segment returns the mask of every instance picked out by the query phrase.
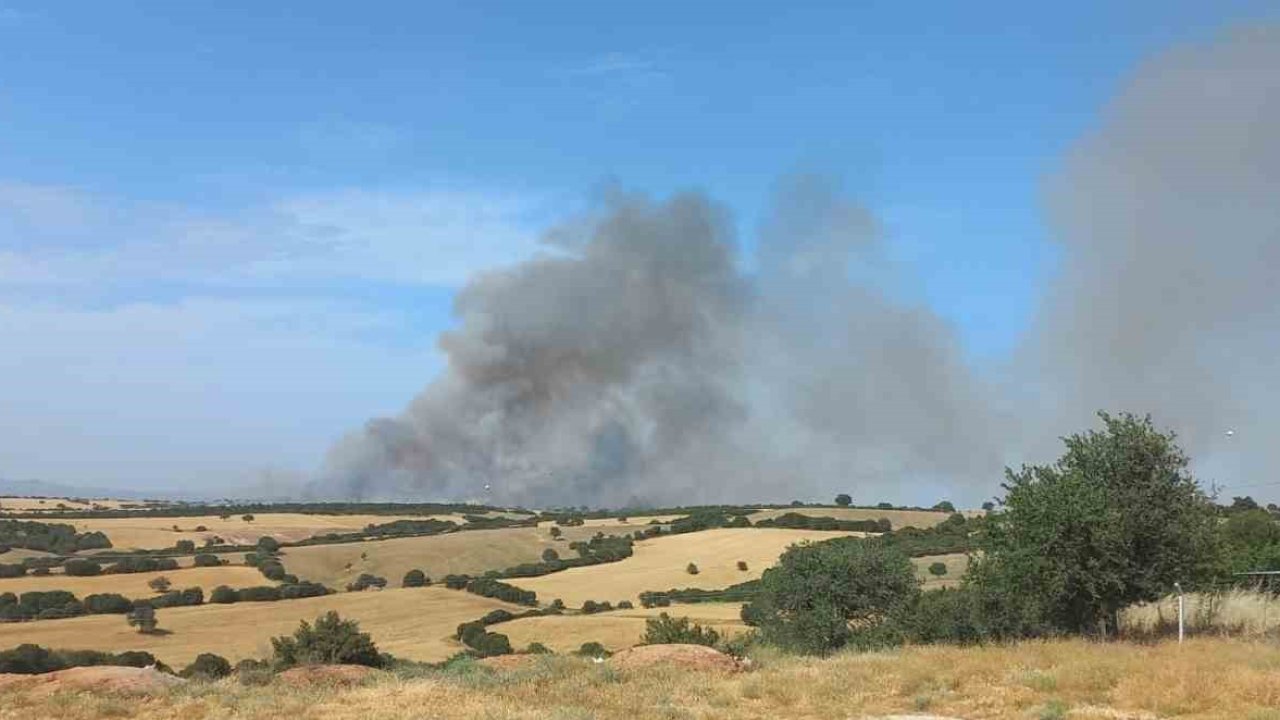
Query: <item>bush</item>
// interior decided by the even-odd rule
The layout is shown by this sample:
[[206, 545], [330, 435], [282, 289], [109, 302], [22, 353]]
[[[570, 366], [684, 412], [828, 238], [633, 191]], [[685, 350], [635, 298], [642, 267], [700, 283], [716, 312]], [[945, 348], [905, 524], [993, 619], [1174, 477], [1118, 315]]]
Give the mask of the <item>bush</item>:
[[938, 561], [930, 564], [928, 568], [928, 572], [935, 577], [945, 576], [948, 572], [948, 568], [944, 562]]
[[278, 589], [279, 599], [284, 600], [323, 596], [332, 592], [322, 584], [304, 581], [301, 582], [294, 582], [281, 585]]
[[222, 562], [216, 555], [205, 553], [195, 555], [193, 560], [196, 567], [212, 567], [221, 566]]
[[91, 614], [125, 614], [131, 611], [134, 605], [132, 601], [122, 595], [109, 593], [107, 594], [91, 594], [84, 598], [83, 604], [85, 612]]
[[720, 634], [713, 629], [694, 624], [687, 617], [673, 618], [664, 611], [656, 618], [651, 618], [646, 621], [646, 631], [642, 638], [641, 644], [695, 644], [714, 647], [720, 642]]
[[588, 600], [582, 604], [582, 612], [585, 614], [593, 614], [601, 612], [613, 611], [611, 603], [607, 601], [597, 603], [596, 601]]
[[187, 539], [183, 540], [180, 540], [175, 543], [175, 550], [180, 553], [185, 554], [189, 554], [194, 553], [196, 548], [194, 541]]
[[699, 568], [695, 563], [691, 562], [686, 566], [686, 572], [691, 575], [695, 575], [699, 574]]
[[509, 654], [513, 652], [508, 636], [499, 633], [484, 632], [478, 635], [472, 635], [469, 647], [481, 657], [489, 657]]
[[840, 493], [835, 498], [835, 504], [842, 507], [847, 507], [852, 504], [852, 499], [850, 495], [844, 493]]
[[540, 642], [534, 642], [529, 644], [525, 650], [525, 654], [552, 654], [551, 650]]
[[280, 547], [280, 543], [275, 538], [268, 536], [263, 536], [258, 539], [256, 546], [259, 555], [268, 554], [268, 555], [277, 553]]
[[450, 574], [445, 576], [444, 581], [445, 586], [450, 589], [459, 590], [464, 589], [470, 581], [470, 577], [466, 575]]
[[277, 601], [281, 599], [281, 591], [280, 587], [274, 586], [252, 586], [254, 587], [242, 588], [236, 591], [237, 601], [246, 602]]
[[634, 604], [629, 600], [625, 600], [618, 603], [616, 607], [621, 610], [622, 609], [634, 609]]
[[881, 629], [889, 629], [914, 603], [920, 591], [913, 567], [906, 556], [878, 541], [853, 538], [840, 538], [810, 545], [793, 546], [782, 555], [777, 566], [764, 571], [758, 597], [743, 609], [743, 620], [760, 627], [764, 639], [783, 648], [807, 654], [825, 654], [854, 640], [854, 626], [863, 640], [877, 643], [889, 641], [878, 634]]
[[503, 609], [495, 609], [481, 618], [480, 622], [486, 626], [509, 621], [517, 617], [510, 612]]
[[154, 591], [158, 593], [163, 593], [169, 590], [171, 586], [171, 582], [166, 576], [159, 576], [148, 581], [148, 586]]
[[[279, 582], [285, 580], [287, 574], [284, 567], [279, 561], [272, 559], [264, 559], [259, 563], [258, 567], [260, 571], [267, 579]], [[382, 583], [385, 584], [385, 579]]]
[[51, 568], [47, 566], [36, 566], [32, 571], [33, 576], [49, 576], [51, 573]]
[[151, 605], [145, 604], [138, 604], [126, 616], [128, 625], [132, 627], [137, 627], [139, 633], [148, 634], [154, 633], [157, 629], [158, 625], [155, 609]]
[[591, 641], [582, 644], [575, 654], [583, 657], [600, 658], [607, 658], [612, 654], [600, 642]]
[[285, 636], [272, 638], [273, 660], [277, 668], [286, 668], [306, 664], [351, 664], [382, 668], [385, 660], [368, 634], [360, 632], [358, 622], [351, 620], [342, 620], [336, 611], [330, 611], [314, 621], [314, 625], [302, 621], [292, 637]]
[[18, 564], [0, 564], [0, 578], [13, 578], [25, 576], [27, 571], [26, 565]]
[[135, 651], [128, 651], [116, 654], [88, 650], [70, 651], [50, 650], [34, 644], [24, 644], [14, 648], [0, 652], [0, 673], [39, 674], [75, 667], [112, 665], [117, 666], [140, 667], [154, 666], [167, 670], [154, 656], [147, 652]]
[[541, 558], [544, 563], [551, 563], [559, 560], [560, 558], [559, 553], [553, 548], [547, 548], [542, 551]]
[[235, 667], [235, 673], [240, 684], [247, 686], [264, 686], [270, 684], [274, 677], [270, 664], [265, 661], [253, 659], [246, 659], [239, 662]]
[[167, 592], [156, 598], [146, 601], [154, 608], [197, 606], [203, 604], [204, 598], [202, 589], [197, 586], [179, 591], [173, 591]]
[[91, 560], [80, 558], [74, 558], [66, 561], [63, 565], [64, 574], [71, 576], [95, 576], [101, 574], [102, 568], [99, 564]]
[[739, 560], [736, 565], [738, 570], [743, 572], [748, 571], [749, 568], [747, 562]]
[[968, 589], [939, 589], [922, 593], [904, 625], [905, 632], [913, 642], [967, 645], [981, 642], [990, 634], [981, 622], [974, 596]]
[[228, 604], [238, 602], [237, 591], [226, 585], [221, 585], [214, 588], [210, 595], [209, 602], [221, 604]]
[[178, 674], [182, 677], [191, 679], [208, 680], [216, 680], [230, 675], [232, 671], [230, 663], [223, 657], [210, 653], [202, 653]]
[[409, 588], [423, 587], [429, 584], [429, 579], [421, 569], [412, 569], [405, 574], [402, 580], [402, 587]]

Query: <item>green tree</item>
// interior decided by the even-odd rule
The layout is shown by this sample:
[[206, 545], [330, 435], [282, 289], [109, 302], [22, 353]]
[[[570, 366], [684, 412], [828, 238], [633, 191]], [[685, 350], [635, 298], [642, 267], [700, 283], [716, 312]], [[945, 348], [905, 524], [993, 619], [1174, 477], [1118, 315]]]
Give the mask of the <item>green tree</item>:
[[844, 507], [848, 507], [852, 502], [852, 497], [848, 494], [842, 493], [835, 496], [835, 504]]
[[423, 587], [427, 585], [429, 581], [427, 577], [423, 571], [419, 569], [412, 569], [404, 575], [402, 582], [402, 587], [410, 588], [417, 587]]
[[187, 539], [180, 540], [175, 543], [175, 550], [180, 553], [187, 554], [195, 553], [195, 544], [193, 540]]
[[126, 615], [126, 619], [129, 626], [138, 628], [138, 633], [149, 634], [154, 633], [157, 629], [158, 625], [158, 621], [154, 607], [148, 604], [138, 604]]
[[1228, 567], [1231, 572], [1265, 571], [1280, 570], [1280, 527], [1268, 511], [1260, 509], [1233, 512], [1221, 525], [1221, 534], [1226, 546]]
[[192, 679], [209, 680], [216, 680], [230, 675], [232, 671], [230, 663], [223, 657], [210, 653], [200, 653], [195, 660], [187, 666], [179, 673], [181, 677]]
[[990, 515], [979, 553], [967, 577], [996, 635], [1020, 635], [1053, 632], [1106, 634], [1115, 630], [1120, 609], [1134, 602], [1154, 600], [1172, 590], [1175, 582], [1191, 584], [1214, 575], [1221, 561], [1213, 505], [1187, 471], [1188, 459], [1175, 442], [1175, 435], [1157, 430], [1148, 416], [1098, 414], [1105, 427], [1065, 438], [1066, 452], [1053, 466], [1025, 466], [1019, 471], [1006, 470], [1004, 511]]
[[885, 636], [914, 602], [919, 593], [919, 585], [912, 565], [906, 556], [881, 542], [848, 537], [815, 544], [794, 546], [784, 553], [776, 566], [763, 573], [758, 597], [743, 609], [743, 619], [760, 628], [763, 639], [785, 649], [808, 654], [823, 654], [839, 648], [855, 639], [855, 628], [860, 642], [870, 644]]
[[551, 538], [559, 538], [564, 534], [560, 527], [556, 526], [552, 526], [549, 531]]
[[360, 632], [358, 622], [351, 620], [343, 620], [336, 611], [330, 611], [315, 620], [313, 625], [303, 621], [291, 637], [285, 636], [273, 638], [274, 661], [278, 669], [309, 664], [349, 664], [379, 667], [383, 666], [383, 659], [369, 634]]
[[953, 504], [948, 500], [943, 500], [936, 504], [932, 509], [949, 513], [955, 513], [956, 510]]
[[558, 552], [553, 548], [545, 548], [541, 555], [543, 562], [550, 563], [557, 561], [560, 559]]
[[166, 576], [159, 576], [148, 581], [148, 586], [154, 591], [158, 593], [163, 593], [169, 590], [171, 586], [171, 582]]
[[948, 573], [948, 569], [945, 563], [938, 561], [930, 564], [927, 571], [932, 575], [938, 577], [944, 576]]
[[686, 617], [674, 618], [664, 611], [656, 618], [651, 618], [646, 621], [646, 630], [642, 638], [641, 644], [649, 645], [656, 644], [696, 644], [714, 647], [720, 642], [720, 634], [713, 629], [693, 623]]

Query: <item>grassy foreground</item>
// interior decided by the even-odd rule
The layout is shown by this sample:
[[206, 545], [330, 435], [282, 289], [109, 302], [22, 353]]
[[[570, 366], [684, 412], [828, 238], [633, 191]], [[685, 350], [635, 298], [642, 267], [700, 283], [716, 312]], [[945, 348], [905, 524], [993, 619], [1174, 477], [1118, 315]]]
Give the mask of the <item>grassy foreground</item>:
[[905, 713], [927, 713], [964, 718], [1223, 718], [1265, 720], [1280, 718], [1280, 647], [1256, 642], [1208, 639], [1148, 646], [1061, 641], [981, 648], [920, 647], [881, 653], [843, 655], [823, 660], [765, 656], [753, 672], [726, 676], [662, 668], [629, 673], [563, 656], [542, 657], [526, 669], [498, 673], [479, 668], [433, 672], [414, 678], [389, 676], [352, 689], [242, 687], [231, 680], [209, 685], [193, 684], [154, 699], [63, 694], [46, 698], [8, 697], [0, 705], [0, 718], [57, 717], [64, 720], [116, 717], [182, 719], [307, 717], [319, 720], [345, 718], [514, 718], [570, 720], [593, 718], [698, 718], [856, 718]]

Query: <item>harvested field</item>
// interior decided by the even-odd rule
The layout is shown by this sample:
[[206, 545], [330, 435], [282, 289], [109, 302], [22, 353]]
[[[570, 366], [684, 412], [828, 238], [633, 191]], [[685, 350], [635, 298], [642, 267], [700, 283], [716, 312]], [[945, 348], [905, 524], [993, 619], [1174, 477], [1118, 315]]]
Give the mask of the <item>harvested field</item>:
[[129, 627], [122, 616], [105, 615], [0, 625], [0, 649], [30, 642], [57, 649], [91, 649], [115, 652], [130, 650], [147, 650], [169, 665], [180, 667], [202, 652], [218, 653], [233, 662], [270, 655], [270, 637], [292, 633], [303, 619], [309, 621], [332, 609], [346, 618], [358, 620], [363, 631], [370, 633], [383, 651], [414, 660], [441, 661], [462, 649], [452, 636], [456, 626], [500, 607], [516, 612], [523, 608], [459, 591], [435, 587], [349, 593], [287, 601], [170, 608], [157, 611], [160, 629], [168, 634], [144, 635]]
[[[260, 537], [270, 536], [282, 541], [299, 541], [320, 534], [358, 531], [370, 524], [386, 523], [399, 519], [423, 519], [430, 517], [462, 523], [461, 517], [448, 515], [426, 516], [334, 515], [290, 513], [255, 514], [253, 522], [247, 522], [239, 515], [234, 515], [225, 520], [216, 515], [183, 517], [146, 517], [71, 519], [63, 521], [74, 525], [79, 532], [100, 531], [106, 534], [116, 549], [157, 549], [171, 547], [179, 540], [194, 540], [199, 547], [207, 538], [218, 537], [231, 544], [254, 544]], [[206, 530], [196, 531], [202, 525]]]
[[542, 552], [551, 547], [564, 556], [570, 556], [569, 542], [588, 538], [598, 532], [609, 534], [624, 534], [634, 530], [625, 526], [563, 527], [563, 539], [553, 539], [546, 528], [507, 528], [492, 530], [475, 530], [432, 536], [390, 539], [366, 542], [308, 546], [283, 549], [282, 560], [288, 571], [303, 578], [338, 588], [344, 587], [363, 572], [387, 578], [391, 585], [398, 586], [404, 574], [411, 569], [420, 569], [435, 581], [450, 573], [479, 574], [489, 570], [499, 570], [519, 564], [540, 561]]
[[240, 565], [229, 565], [219, 567], [189, 567], [171, 571], [103, 575], [87, 577], [68, 576], [61, 574], [0, 579], [0, 592], [13, 592], [18, 594], [30, 591], [64, 590], [72, 592], [81, 599], [90, 594], [101, 593], [118, 593], [132, 599], [151, 597], [156, 594], [146, 583], [162, 575], [170, 580], [174, 590], [192, 587], [203, 587], [206, 598], [215, 586], [226, 585], [236, 588], [277, 584], [265, 578], [256, 568]]
[[[917, 577], [921, 580], [923, 589], [930, 589], [957, 586], [968, 566], [968, 555], [961, 553], [950, 554], [912, 558], [912, 562], [916, 569]], [[947, 568], [947, 573], [942, 576], [935, 576], [928, 572], [928, 567], [936, 562], [943, 562]]]
[[493, 626], [491, 630], [507, 634], [516, 649], [523, 649], [533, 642], [539, 642], [556, 652], [573, 652], [586, 642], [599, 642], [612, 652], [631, 647], [639, 643], [646, 629], [646, 620], [665, 612], [674, 617], [687, 617], [701, 625], [714, 628], [724, 636], [731, 636], [750, 630], [740, 619], [740, 603], [701, 603], [696, 604], [679, 604], [664, 608], [623, 610], [587, 615], [570, 615], [524, 618]]
[[797, 507], [791, 508], [761, 510], [748, 516], [753, 523], [765, 519], [774, 518], [791, 513], [814, 517], [829, 517], [839, 520], [877, 520], [881, 518], [889, 519], [894, 530], [904, 527], [929, 528], [940, 523], [949, 517], [950, 513], [933, 511], [896, 510], [830, 507]]
[[[558, 597], [571, 607], [578, 607], [587, 600], [618, 602], [624, 600], [636, 602], [641, 591], [684, 588], [718, 589], [759, 577], [791, 545], [805, 541], [820, 541], [859, 533], [780, 529], [725, 528], [656, 538], [637, 543], [634, 556], [620, 562], [566, 570], [542, 577], [513, 579], [511, 583], [537, 592], [542, 603]], [[686, 568], [692, 561], [700, 571], [695, 575], [687, 573]], [[749, 570], [741, 571], [736, 568], [737, 561], [746, 561]]]
[[[101, 499], [41, 498], [16, 497], [0, 497], [0, 514], [9, 513], [26, 513], [45, 512], [56, 513], [63, 509], [79, 511], [84, 511], [96, 508], [102, 508], [114, 510], [120, 509], [124, 506], [141, 506], [154, 504], [145, 501], [131, 500]], [[65, 508], [58, 508], [61, 504]]]

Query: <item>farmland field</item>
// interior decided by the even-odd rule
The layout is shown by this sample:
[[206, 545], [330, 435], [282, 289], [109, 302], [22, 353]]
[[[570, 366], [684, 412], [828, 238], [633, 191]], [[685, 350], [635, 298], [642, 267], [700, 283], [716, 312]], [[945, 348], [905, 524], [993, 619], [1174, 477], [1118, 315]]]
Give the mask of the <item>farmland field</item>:
[[302, 619], [309, 621], [330, 610], [360, 622], [362, 630], [371, 634], [381, 650], [413, 660], [442, 661], [462, 648], [451, 636], [457, 625], [501, 607], [517, 612], [520, 608], [468, 593], [433, 587], [349, 593], [297, 600], [172, 608], [157, 611], [161, 630], [170, 634], [145, 635], [128, 626], [122, 615], [101, 615], [0, 625], [0, 647], [10, 647], [23, 643], [35, 643], [48, 647], [113, 651], [146, 650], [168, 664], [182, 666], [201, 652], [213, 652], [232, 660], [270, 656], [270, 637], [292, 633]]
[[104, 593], [117, 593], [133, 599], [151, 597], [156, 593], [147, 586], [147, 582], [162, 575], [171, 581], [173, 590], [199, 586], [204, 589], [206, 598], [215, 586], [226, 585], [236, 588], [276, 584], [263, 576], [256, 568], [239, 565], [229, 565], [220, 567], [183, 568], [173, 571], [116, 574], [85, 577], [69, 576], [57, 574], [0, 579], [0, 592], [10, 592], [19, 593], [31, 591], [65, 590], [73, 593], [82, 600], [87, 594]]
[[[63, 509], [78, 511], [86, 511], [96, 507], [114, 510], [126, 505], [133, 506], [153, 505], [154, 503], [138, 500], [49, 498], [8, 497], [0, 497], [0, 514], [9, 513], [25, 513], [44, 512], [55, 513]], [[58, 508], [59, 504], [65, 508]]]
[[[781, 529], [732, 528], [665, 536], [636, 543], [634, 555], [620, 562], [570, 569], [542, 577], [513, 579], [511, 583], [537, 592], [543, 603], [558, 597], [571, 607], [577, 607], [587, 600], [618, 602], [622, 600], [636, 601], [640, 592], [690, 587], [716, 589], [757, 578], [791, 545], [804, 541], [819, 541], [858, 533]], [[700, 570], [696, 576], [688, 573], [685, 568], [692, 561]], [[748, 571], [737, 570], [737, 561], [746, 561]]]
[[740, 620], [741, 605], [736, 603], [701, 603], [649, 609], [640, 608], [587, 615], [570, 615], [524, 618], [493, 626], [491, 630], [508, 635], [514, 648], [523, 649], [533, 642], [539, 642], [556, 652], [573, 652], [583, 644], [595, 640], [613, 652], [639, 644], [645, 631], [647, 620], [665, 612], [674, 617], [686, 617], [701, 625], [713, 628], [724, 636], [731, 636], [745, 631], [749, 628]]
[[767, 509], [756, 512], [747, 517], [754, 523], [764, 519], [769, 519], [792, 513], [813, 517], [829, 517], [839, 520], [877, 520], [881, 518], [889, 519], [894, 530], [906, 527], [929, 528], [940, 523], [950, 517], [950, 512], [930, 511], [825, 507], [789, 507], [780, 509]]
[[[116, 549], [154, 549], [171, 547], [179, 540], [193, 540], [200, 546], [206, 538], [219, 537], [231, 544], [254, 544], [261, 536], [270, 536], [282, 541], [299, 541], [320, 534], [358, 531], [370, 524], [388, 523], [398, 519], [424, 519], [431, 517], [463, 523], [462, 517], [449, 515], [422, 516], [356, 515], [332, 515], [292, 513], [255, 514], [253, 522], [247, 522], [238, 514], [224, 520], [215, 515], [183, 517], [143, 517], [68, 519], [61, 522], [74, 525], [79, 532], [100, 531], [106, 534]], [[196, 531], [199, 526], [206, 527], [205, 531]]]
[[491, 530], [477, 530], [422, 537], [400, 538], [367, 542], [307, 546], [284, 549], [282, 560], [288, 571], [306, 579], [335, 587], [342, 587], [363, 572], [387, 578], [394, 585], [398, 585], [405, 572], [411, 569], [422, 569], [431, 579], [438, 579], [449, 573], [476, 574], [489, 570], [499, 570], [522, 563], [538, 562], [544, 549], [552, 548], [566, 557], [573, 553], [566, 547], [570, 541], [587, 538], [598, 532], [623, 534], [634, 530], [626, 526], [606, 525], [562, 528], [563, 540], [554, 540], [546, 528], [507, 528]]

